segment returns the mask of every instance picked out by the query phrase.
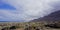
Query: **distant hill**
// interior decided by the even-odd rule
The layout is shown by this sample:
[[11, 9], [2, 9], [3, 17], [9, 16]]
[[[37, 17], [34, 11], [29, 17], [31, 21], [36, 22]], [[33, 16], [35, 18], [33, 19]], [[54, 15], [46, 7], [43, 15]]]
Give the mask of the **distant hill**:
[[16, 20], [18, 21], [0, 21], [1, 22], [24, 22], [26, 20], [18, 20], [20, 21]]
[[35, 19], [29, 22], [34, 22], [45, 21], [49, 21], [47, 22], [54, 21], [60, 21], [60, 11], [55, 11], [57, 12], [54, 12], [50, 14], [47, 16], [41, 18]]

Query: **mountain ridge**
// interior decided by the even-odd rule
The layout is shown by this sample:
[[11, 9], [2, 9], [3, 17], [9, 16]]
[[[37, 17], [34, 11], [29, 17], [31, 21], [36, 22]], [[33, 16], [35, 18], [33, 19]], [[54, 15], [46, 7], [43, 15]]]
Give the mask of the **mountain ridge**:
[[60, 10], [55, 12], [54, 12], [50, 14], [47, 16], [41, 18], [35, 19], [29, 22], [34, 22], [45, 21], [60, 21]]

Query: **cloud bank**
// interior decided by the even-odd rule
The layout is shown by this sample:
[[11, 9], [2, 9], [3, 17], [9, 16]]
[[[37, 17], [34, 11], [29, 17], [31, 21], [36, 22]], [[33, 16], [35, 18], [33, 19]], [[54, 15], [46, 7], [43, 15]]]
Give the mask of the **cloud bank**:
[[4, 2], [10, 5], [11, 5], [17, 9], [13, 10], [6, 10], [0, 9], [0, 19], [4, 19], [2, 20], [0, 20], [1, 21], [22, 21], [20, 20], [28, 21], [42, 17], [46, 16], [51, 13], [56, 11], [60, 10], [60, 0], [1, 0]]

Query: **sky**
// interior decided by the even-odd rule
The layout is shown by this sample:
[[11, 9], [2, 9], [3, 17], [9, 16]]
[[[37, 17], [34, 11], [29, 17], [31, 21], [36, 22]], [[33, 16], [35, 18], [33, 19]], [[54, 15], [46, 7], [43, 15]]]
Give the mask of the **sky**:
[[60, 0], [0, 0], [0, 21], [23, 21], [21, 22], [26, 21], [24, 22], [30, 21], [34, 19], [36, 19], [49, 15], [49, 14], [54, 12], [60, 10]]

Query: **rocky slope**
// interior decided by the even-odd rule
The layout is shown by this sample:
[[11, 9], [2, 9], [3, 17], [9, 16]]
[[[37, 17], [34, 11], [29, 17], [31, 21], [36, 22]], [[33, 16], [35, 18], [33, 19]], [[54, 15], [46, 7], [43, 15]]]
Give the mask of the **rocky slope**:
[[35, 19], [30, 22], [34, 22], [45, 21], [49, 21], [47, 22], [54, 21], [60, 21], [60, 11], [55, 11], [57, 12], [54, 12], [50, 14], [49, 15], [42, 18]]

